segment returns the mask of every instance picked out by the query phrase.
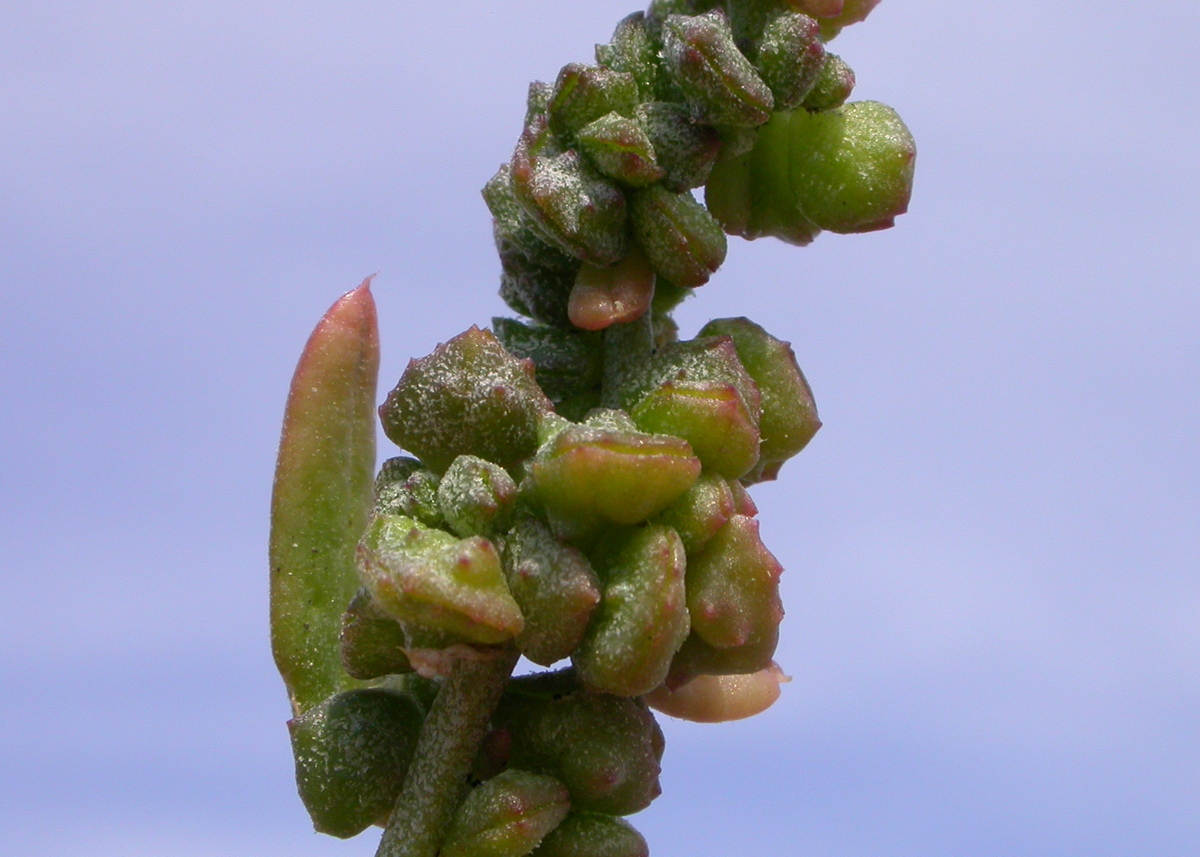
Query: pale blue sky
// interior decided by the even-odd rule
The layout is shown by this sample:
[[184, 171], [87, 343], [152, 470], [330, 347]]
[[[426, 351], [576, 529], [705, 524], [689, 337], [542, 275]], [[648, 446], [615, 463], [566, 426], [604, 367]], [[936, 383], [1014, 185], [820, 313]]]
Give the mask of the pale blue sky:
[[[857, 97], [887, 101], [907, 119], [920, 147], [913, 206], [890, 233], [820, 238], [811, 248], [733, 241], [728, 265], [680, 313], [686, 335], [709, 317], [746, 314], [795, 344], [826, 426], [777, 483], [756, 489], [764, 537], [786, 567], [782, 664], [795, 678], [774, 710], [750, 723], [695, 727], [669, 722], [663, 797], [636, 819], [658, 857], [777, 854], [801, 857], [1183, 857], [1200, 849], [1200, 220], [1197, 4], [1170, 0], [1137, 17], [1128, 4], [886, 0], [866, 24], [847, 30], [834, 46], [858, 72]], [[344, 842], [313, 834], [292, 787], [284, 694], [269, 657], [266, 626], [266, 516], [279, 418], [295, 357], [315, 320], [339, 294], [374, 272], [384, 340], [383, 389], [437, 342], [501, 312], [488, 216], [477, 192], [514, 144], [527, 83], [589, 54], [633, 6], [622, 2], [88, 2], [43, 1], [0, 10], [0, 308], [0, 852], [28, 857], [370, 856], [375, 834]]]

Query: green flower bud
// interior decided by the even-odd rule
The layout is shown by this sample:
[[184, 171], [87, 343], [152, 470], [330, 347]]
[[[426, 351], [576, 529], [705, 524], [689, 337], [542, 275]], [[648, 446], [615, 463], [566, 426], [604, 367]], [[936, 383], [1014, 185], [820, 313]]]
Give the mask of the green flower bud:
[[837, 109], [813, 115], [803, 110], [792, 113], [789, 134], [791, 145], [791, 189], [798, 206], [810, 220], [826, 230], [842, 233], [866, 232], [891, 227], [896, 216], [907, 210], [912, 185], [916, 146], [910, 133], [895, 111], [879, 102], [865, 101], [851, 103]]
[[610, 113], [631, 117], [638, 102], [638, 85], [633, 75], [603, 67], [572, 63], [563, 67], [559, 74], [547, 110], [550, 130], [566, 145], [572, 144], [576, 133], [585, 126]]
[[517, 312], [542, 322], [562, 326], [567, 325], [567, 306], [568, 296], [581, 262], [545, 240], [533, 221], [517, 201], [511, 186], [511, 165], [505, 163], [484, 188], [483, 195], [494, 218], [493, 233], [502, 267], [500, 294], [505, 303]]
[[811, 90], [803, 100], [802, 107], [811, 112], [822, 112], [842, 106], [850, 96], [856, 83], [855, 74], [848, 64], [839, 56], [827, 52], [825, 61]]
[[384, 431], [396, 444], [416, 454], [429, 468], [442, 473], [459, 454], [473, 454], [504, 467], [513, 466], [536, 451], [538, 420], [553, 407], [534, 380], [535, 372], [532, 362], [519, 360], [506, 352], [491, 332], [474, 327], [436, 348], [430, 356], [412, 361], [379, 411]]
[[580, 129], [577, 135], [578, 144], [594, 165], [603, 174], [627, 186], [638, 187], [653, 183], [663, 177], [665, 171], [658, 165], [651, 140], [635, 120], [613, 112], [599, 118]]
[[648, 434], [626, 429], [599, 428], [593, 425], [572, 425], [559, 433], [542, 447], [530, 469], [536, 497], [546, 510], [559, 537], [572, 537], [593, 531], [603, 523], [637, 524], [658, 513], [690, 488], [700, 473], [701, 465], [686, 442], [676, 437]]
[[412, 666], [404, 650], [406, 645], [403, 629], [394, 619], [376, 605], [366, 589], [360, 589], [343, 615], [340, 639], [342, 663], [347, 673], [355, 678], [366, 680], [388, 675], [412, 672]]
[[722, 649], [756, 644], [772, 635], [784, 616], [778, 590], [778, 580], [784, 569], [760, 540], [758, 520], [735, 514], [700, 552], [689, 558], [687, 572], [687, 601], [692, 630], [711, 646]]
[[630, 213], [634, 235], [656, 272], [677, 286], [688, 288], [703, 285], [724, 261], [727, 250], [727, 241], [720, 225], [705, 208], [688, 193], [674, 194], [661, 186], [655, 185], [632, 192]]
[[551, 325], [527, 325], [513, 319], [492, 318], [492, 327], [497, 338], [508, 352], [517, 357], [530, 359], [534, 362], [536, 381], [549, 398], [556, 404], [564, 399], [599, 387], [602, 377], [602, 339], [598, 335]]
[[659, 778], [664, 736], [650, 711], [641, 701], [582, 691], [551, 699], [505, 694], [494, 720], [511, 734], [510, 765], [556, 777], [567, 785], [573, 810], [626, 816], [644, 809], [660, 792]]
[[749, 674], [765, 669], [771, 665], [778, 641], [778, 625], [762, 629], [756, 640], [741, 646], [718, 648], [708, 643], [696, 632], [691, 633], [674, 658], [664, 685], [671, 690], [679, 688], [700, 675], [722, 675]]
[[798, 365], [790, 343], [775, 338], [757, 324], [744, 317], [712, 320], [701, 329], [700, 336], [722, 335], [731, 337], [741, 363], [761, 392], [760, 440], [760, 458], [753, 474], [754, 481], [773, 479], [784, 462], [803, 449], [821, 426], [811, 390]]
[[398, 456], [385, 461], [376, 479], [375, 486], [376, 495], [375, 512], [383, 514], [396, 514], [411, 517], [430, 527], [443, 527], [445, 523], [438, 500], [439, 477], [415, 459], [403, 456]]
[[359, 574], [375, 601], [386, 613], [402, 623], [464, 638], [472, 643], [493, 644], [507, 641], [523, 629], [523, 618], [504, 581], [500, 559], [492, 543], [478, 536], [460, 540], [441, 530], [430, 529], [407, 517], [383, 515], [374, 517], [359, 545]]
[[603, 581], [603, 599], [572, 659], [583, 684], [591, 690], [622, 696], [640, 696], [662, 683], [668, 672], [672, 658], [688, 634], [689, 622], [684, 584], [686, 557], [682, 542], [672, 528], [652, 524], [606, 542], [603, 555], [592, 557]]
[[439, 854], [443, 857], [525, 857], [566, 817], [570, 807], [568, 791], [565, 785], [554, 777], [513, 769], [509, 769], [484, 782], [469, 793], [457, 810], [449, 826]]
[[298, 790], [317, 831], [342, 838], [352, 837], [374, 823], [386, 822], [414, 753], [422, 722], [421, 710], [412, 697], [377, 688], [363, 688], [338, 693], [288, 723], [295, 760]]
[[799, 246], [808, 245], [820, 230], [801, 211], [788, 184], [790, 165], [790, 113], [778, 113], [760, 129], [753, 148], [748, 154], [721, 160], [714, 168], [706, 186], [706, 202], [709, 210], [727, 232], [752, 240], [759, 237], [772, 236]]
[[658, 57], [658, 47], [650, 32], [644, 13], [636, 12], [629, 15], [618, 24], [608, 45], [596, 45], [596, 58], [598, 63], [606, 68], [632, 75], [637, 83], [640, 98], [645, 99], [653, 96], [659, 88], [661, 74]]
[[574, 149], [551, 155], [545, 149], [546, 119], [539, 117], [522, 135], [511, 160], [511, 182], [514, 195], [546, 239], [577, 259], [599, 265], [616, 264], [626, 253], [626, 202], [621, 189], [604, 178]]
[[755, 382], [742, 366], [732, 341], [727, 337], [709, 337], [675, 344], [661, 351], [644, 371], [635, 390], [626, 391], [623, 400], [637, 426], [644, 431], [673, 435], [685, 439], [706, 468], [730, 478], [740, 477], [754, 466], [759, 457], [759, 436], [760, 394]]
[[524, 629], [516, 636], [516, 643], [522, 654], [535, 663], [548, 666], [570, 655], [579, 644], [601, 597], [599, 581], [586, 557], [577, 549], [559, 542], [544, 523], [528, 517], [516, 525], [505, 540], [504, 570], [509, 589], [525, 620]]
[[650, 308], [655, 286], [655, 272], [639, 247], [634, 247], [626, 257], [616, 266], [605, 268], [584, 264], [578, 274], [568, 303], [568, 316], [574, 326], [590, 331], [599, 331], [619, 323], [626, 323], [637, 320]]
[[649, 857], [649, 849], [644, 837], [627, 822], [622, 819], [598, 814], [573, 812], [550, 833], [530, 857]]
[[793, 110], [799, 107], [816, 82], [824, 64], [825, 50], [820, 37], [820, 27], [816, 20], [806, 15], [792, 12], [776, 15], [763, 31], [755, 62], [764, 81], [772, 91], [777, 111]]
[[450, 529], [462, 537], [477, 535], [492, 536], [507, 529], [516, 500], [517, 487], [511, 476], [501, 467], [476, 456], [460, 455], [448, 468], [438, 487], [438, 501], [443, 515]]
[[651, 101], [638, 105], [634, 115], [654, 149], [657, 164], [663, 171], [662, 186], [678, 194], [704, 184], [721, 149], [722, 142], [719, 133], [711, 126], [693, 123], [687, 109], [681, 105], [663, 101]]
[[774, 103], [771, 91], [750, 62], [737, 48], [727, 18], [719, 9], [700, 15], [670, 15], [663, 25], [663, 63], [683, 93], [696, 121], [717, 125], [748, 126], [761, 125], [769, 119]]
[[693, 486], [682, 496], [661, 513], [655, 520], [674, 529], [678, 534], [689, 557], [701, 550], [708, 540], [720, 530], [735, 511], [735, 498], [729, 482], [717, 474], [707, 472], [702, 474]]
[[712, 723], [744, 719], [765, 711], [780, 697], [780, 684], [791, 680], [773, 663], [765, 669], [745, 675], [700, 675], [673, 691], [664, 686], [656, 689], [645, 697], [646, 702], [654, 709], [670, 716], [695, 722]]

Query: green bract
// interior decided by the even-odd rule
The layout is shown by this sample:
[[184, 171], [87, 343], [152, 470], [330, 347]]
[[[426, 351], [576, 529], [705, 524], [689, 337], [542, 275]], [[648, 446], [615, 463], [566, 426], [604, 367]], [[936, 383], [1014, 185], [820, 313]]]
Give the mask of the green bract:
[[394, 515], [376, 515], [358, 547], [359, 574], [377, 604], [394, 619], [417, 628], [457, 635], [473, 643], [490, 644], [505, 642], [523, 629], [523, 618], [504, 581], [499, 556], [491, 542], [478, 536], [461, 539], [443, 531], [429, 528], [412, 519]]
[[507, 353], [491, 332], [474, 327], [443, 344], [427, 357], [412, 361], [378, 412], [385, 432], [396, 444], [416, 454], [429, 468], [442, 473], [461, 454], [475, 455], [505, 467], [514, 465], [537, 449], [537, 421], [553, 406], [536, 383], [534, 366]]
[[563, 537], [591, 533], [603, 523], [632, 525], [644, 521], [670, 504], [689, 488], [700, 473], [701, 466], [687, 442], [676, 437], [644, 433], [633, 429], [603, 428], [591, 425], [571, 425], [558, 433], [541, 448], [531, 468], [533, 489], [537, 498], [545, 508], [556, 531]]
[[685, 599], [684, 576], [687, 561], [681, 539], [672, 529], [663, 525], [651, 525], [609, 539], [593, 559], [603, 579], [603, 597], [597, 613], [572, 658], [583, 684], [590, 689], [619, 696], [640, 696], [663, 682], [673, 657], [689, 633], [689, 619]]

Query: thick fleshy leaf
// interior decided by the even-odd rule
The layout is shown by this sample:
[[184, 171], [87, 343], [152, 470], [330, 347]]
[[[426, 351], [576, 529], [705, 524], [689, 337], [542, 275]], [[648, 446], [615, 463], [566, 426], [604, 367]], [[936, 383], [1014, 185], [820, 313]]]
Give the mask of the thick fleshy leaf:
[[374, 497], [375, 436], [374, 407], [379, 360], [377, 317], [368, 280], [333, 304], [308, 340], [294, 375], [286, 408], [273, 489], [270, 542], [272, 646], [275, 660], [289, 690], [294, 712], [300, 714], [337, 692], [356, 685], [341, 666], [339, 639], [342, 613], [359, 587], [355, 564], [355, 547], [366, 525]]

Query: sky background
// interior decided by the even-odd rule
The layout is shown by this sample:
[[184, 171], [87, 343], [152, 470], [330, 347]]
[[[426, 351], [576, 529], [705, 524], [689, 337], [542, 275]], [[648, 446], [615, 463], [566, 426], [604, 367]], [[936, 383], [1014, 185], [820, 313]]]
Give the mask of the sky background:
[[[777, 483], [755, 488], [765, 541], [783, 562], [787, 619], [777, 658], [794, 679], [775, 708], [753, 721], [706, 727], [668, 721], [663, 796], [635, 820], [658, 857], [777, 854], [801, 857], [1170, 857], [1200, 853], [1200, 237], [1198, 4], [1169, 0], [1140, 11], [1118, 2], [886, 0], [866, 23], [847, 30], [833, 46], [859, 74], [855, 98], [887, 101], [907, 120], [920, 149], [912, 210], [888, 233], [820, 237], [810, 248], [732, 240], [728, 264], [678, 315], [686, 336], [711, 316], [749, 315], [794, 344], [826, 426]], [[285, 695], [270, 658], [267, 628], [267, 512], [279, 421], [294, 362], [312, 326], [333, 300], [373, 272], [384, 345], [381, 396], [408, 361], [467, 327], [502, 313], [489, 218], [478, 191], [516, 142], [527, 83], [584, 60], [632, 7], [623, 2], [102, 2], [4, 3], [0, 27], [0, 852], [25, 857], [355, 857], [374, 853], [376, 833], [343, 842], [314, 834], [293, 788]]]

